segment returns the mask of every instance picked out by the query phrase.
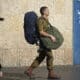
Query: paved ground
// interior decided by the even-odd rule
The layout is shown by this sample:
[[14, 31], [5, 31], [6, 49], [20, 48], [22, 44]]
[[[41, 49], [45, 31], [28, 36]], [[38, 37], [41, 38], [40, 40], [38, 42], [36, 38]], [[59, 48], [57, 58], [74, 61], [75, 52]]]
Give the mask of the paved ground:
[[[36, 75], [31, 77], [33, 78], [31, 79], [24, 74], [25, 68], [3, 68], [2, 70], [4, 73], [4, 77], [2, 78], [0, 78], [0, 80], [48, 80], [47, 77], [47, 72], [46, 67], [37, 67], [39, 68], [35, 69], [33, 73]], [[61, 76], [61, 79], [59, 80], [80, 80], [80, 66], [78, 65], [76, 66], [55, 66], [54, 69], [57, 74]]]

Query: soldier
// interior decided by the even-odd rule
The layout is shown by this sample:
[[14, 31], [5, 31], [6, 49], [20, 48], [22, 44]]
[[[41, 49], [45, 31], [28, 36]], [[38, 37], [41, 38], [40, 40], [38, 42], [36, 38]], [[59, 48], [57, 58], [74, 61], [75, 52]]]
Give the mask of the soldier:
[[[36, 58], [28, 69], [29, 70], [25, 71], [26, 74], [31, 77], [32, 73], [33, 70], [39, 66], [39, 65], [44, 59], [46, 56], [46, 61], [48, 72], [48, 79], [57, 79], [61, 78], [59, 77], [54, 73], [53, 66], [53, 59], [52, 50], [50, 49], [48, 49], [45, 47], [44, 46], [40, 40], [40, 44], [39, 51], [38, 49], [39, 54]], [[50, 25], [48, 19], [49, 14], [49, 10], [48, 7], [44, 6], [40, 8], [41, 17], [37, 20], [37, 25], [39, 34], [41, 35], [39, 36], [49, 37], [54, 43], [56, 40], [56, 38], [50, 34], [49, 34], [45, 32], [46, 28]]]

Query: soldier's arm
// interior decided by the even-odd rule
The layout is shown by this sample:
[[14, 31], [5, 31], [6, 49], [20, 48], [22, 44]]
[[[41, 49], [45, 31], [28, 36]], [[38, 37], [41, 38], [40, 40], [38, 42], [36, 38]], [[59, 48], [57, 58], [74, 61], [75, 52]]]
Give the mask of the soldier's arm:
[[51, 35], [46, 32], [45, 33], [42, 29], [42, 31], [40, 31], [40, 35], [45, 37], [49, 37], [54, 43], [56, 40], [56, 38], [55, 37]]
[[52, 35], [51, 35], [46, 32], [45, 33], [42, 29], [42, 31], [40, 31], [40, 35], [42, 36], [51, 38]]
[[53, 41], [55, 42], [56, 41], [55, 37], [50, 34], [48, 34], [48, 33], [43, 30], [45, 29], [43, 29], [45, 25], [45, 21], [43, 19], [39, 19], [38, 22], [37, 22], [40, 35], [41, 36], [48, 37]]

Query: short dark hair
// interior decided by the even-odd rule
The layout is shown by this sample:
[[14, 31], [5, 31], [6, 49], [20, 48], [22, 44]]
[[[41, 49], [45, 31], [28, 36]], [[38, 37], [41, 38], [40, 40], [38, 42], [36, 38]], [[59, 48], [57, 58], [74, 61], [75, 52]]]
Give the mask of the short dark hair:
[[44, 15], [44, 12], [46, 8], [49, 8], [45, 6], [44, 6], [40, 8], [40, 11], [41, 15]]

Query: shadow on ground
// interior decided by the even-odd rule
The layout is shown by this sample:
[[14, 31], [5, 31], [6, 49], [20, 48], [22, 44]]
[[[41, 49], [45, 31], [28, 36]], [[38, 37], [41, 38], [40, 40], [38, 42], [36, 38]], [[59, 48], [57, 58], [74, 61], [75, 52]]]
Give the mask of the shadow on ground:
[[[26, 67], [19, 68], [13, 67], [15, 68], [3, 68], [2, 71], [4, 72], [4, 76], [1, 78], [0, 79], [1, 80], [48, 80], [47, 77], [47, 71], [46, 67], [39, 67], [33, 71], [34, 77], [33, 75], [31, 79], [26, 75], [24, 74], [25, 68]], [[78, 66], [55, 66], [54, 69], [55, 73], [61, 76], [61, 79], [59, 80], [80, 80], [80, 65], [76, 65]]]

